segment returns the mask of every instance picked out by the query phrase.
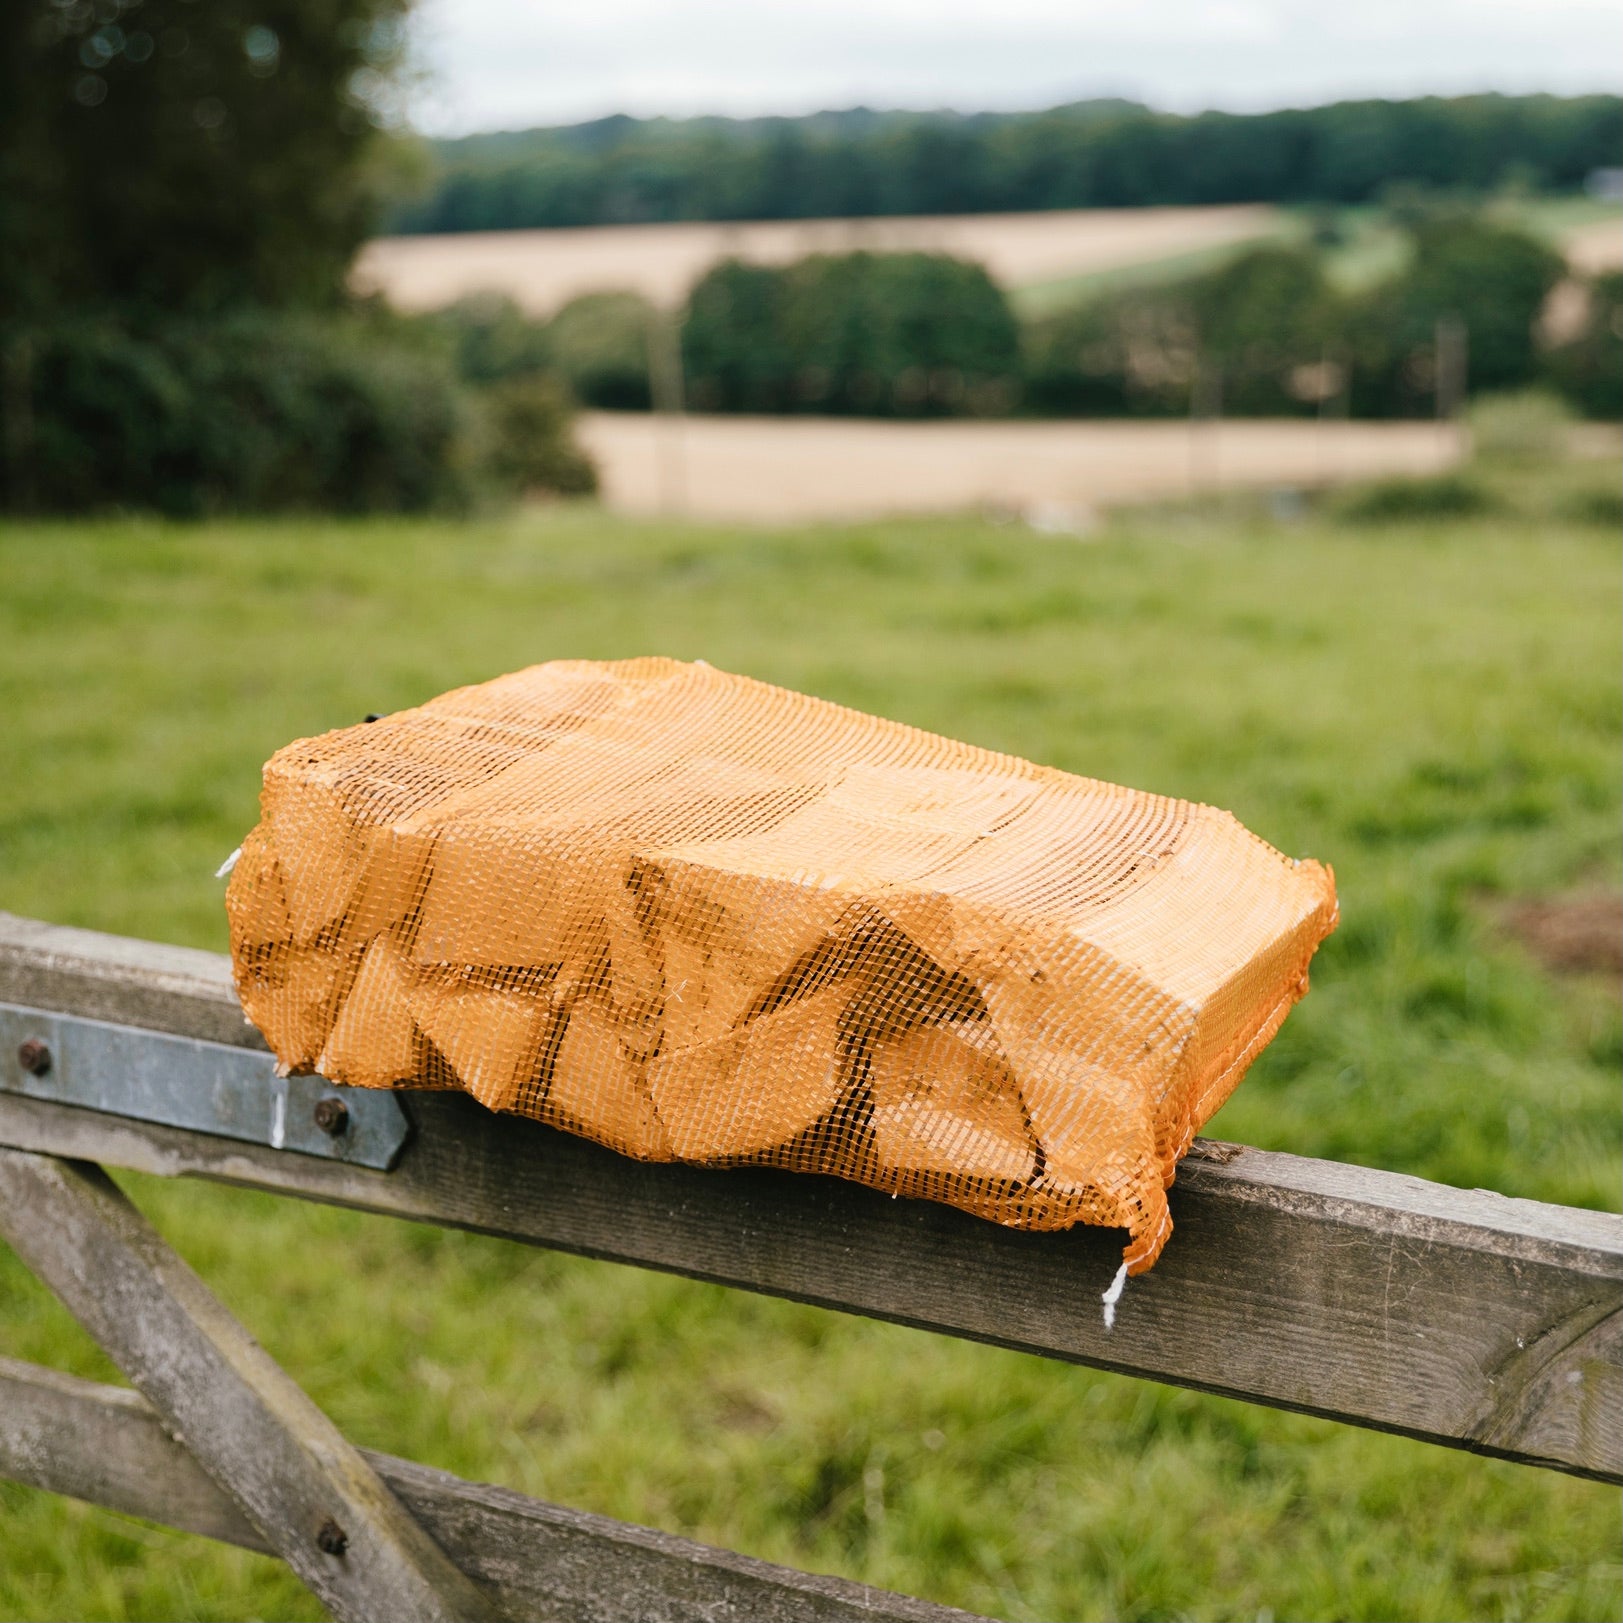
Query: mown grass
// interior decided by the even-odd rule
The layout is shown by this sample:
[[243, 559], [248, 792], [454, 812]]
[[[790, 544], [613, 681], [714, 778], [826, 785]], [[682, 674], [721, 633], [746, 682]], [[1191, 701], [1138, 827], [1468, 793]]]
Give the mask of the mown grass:
[[[217, 864], [254, 819], [258, 764], [280, 743], [549, 656], [664, 652], [737, 669], [1090, 774], [1225, 805], [1281, 848], [1335, 864], [1345, 920], [1314, 966], [1314, 987], [1211, 1132], [1560, 1202], [1617, 1206], [1619, 1007], [1614, 987], [1554, 981], [1493, 926], [1494, 900], [1619, 882], [1619, 548], [1610, 529], [1514, 515], [1356, 527], [1324, 518], [1281, 529], [1258, 517], [1125, 516], [1085, 544], [969, 521], [766, 532], [615, 522], [592, 510], [551, 510], [485, 522], [11, 526], [0, 535], [0, 905], [25, 914], [215, 948], [225, 945]], [[522, 1491], [1012, 1618], [1590, 1619], [1618, 1615], [1619, 1496], [1597, 1484], [600, 1263], [228, 1190], [127, 1178], [137, 1200], [316, 1398], [356, 1440]], [[15, 1487], [0, 1487], [0, 1614], [13, 1618], [309, 1617], [315, 1604], [273, 1563]], [[0, 1260], [0, 1351], [111, 1379], [101, 1355], [7, 1253]]]

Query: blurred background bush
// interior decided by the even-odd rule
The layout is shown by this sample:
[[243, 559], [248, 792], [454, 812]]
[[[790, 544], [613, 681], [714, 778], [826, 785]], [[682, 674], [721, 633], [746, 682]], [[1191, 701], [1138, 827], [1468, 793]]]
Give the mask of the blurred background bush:
[[1594, 278], [1585, 288], [1583, 323], [1576, 334], [1552, 347], [1545, 362], [1548, 379], [1586, 416], [1616, 422], [1623, 414], [1623, 273], [1614, 272]]
[[1443, 206], [1407, 226], [1401, 266], [1365, 287], [1343, 290], [1330, 277], [1326, 249], [1318, 244], [1266, 245], [1245, 251], [1224, 265], [1157, 288], [1128, 288], [1031, 322], [1026, 329], [1027, 399], [1034, 410], [1072, 415], [1168, 415], [1199, 409], [1202, 379], [1211, 395], [1210, 408], [1234, 415], [1291, 415], [1319, 411], [1328, 400], [1354, 416], [1386, 417], [1430, 416], [1437, 408], [1437, 349], [1450, 323], [1461, 332], [1463, 385], [1488, 391], [1523, 388], [1543, 379], [1585, 411], [1608, 416], [1603, 349], [1616, 348], [1604, 278], [1581, 292], [1590, 310], [1581, 336], [1545, 351], [1538, 342], [1539, 317], [1568, 270], [1556, 253], [1527, 232], [1455, 206]]
[[146, 507], [178, 515], [289, 508], [346, 512], [457, 507], [527, 489], [590, 490], [592, 469], [572, 446], [566, 395], [485, 391], [492, 377], [454, 336], [365, 307], [347, 289], [348, 268], [416, 150], [394, 135], [406, 0], [245, 0], [34, 3], [0, 12], [0, 504], [18, 511]]
[[1021, 365], [1018, 327], [1007, 300], [982, 267], [941, 254], [860, 252], [843, 255], [815, 254], [783, 268], [723, 263], [701, 278], [687, 303], [682, 356], [692, 405], [701, 410], [812, 412], [822, 414], [914, 417], [1006, 414], [1019, 398]]

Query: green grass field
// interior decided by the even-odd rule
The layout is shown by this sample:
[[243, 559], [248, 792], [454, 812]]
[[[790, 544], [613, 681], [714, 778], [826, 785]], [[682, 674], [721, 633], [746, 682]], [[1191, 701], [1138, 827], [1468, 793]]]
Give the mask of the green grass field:
[[[1528, 514], [1360, 527], [1320, 517], [1281, 527], [1240, 507], [1223, 517], [1128, 514], [1082, 544], [967, 520], [768, 533], [618, 522], [589, 509], [541, 510], [489, 521], [165, 525], [133, 521], [0, 528], [0, 908], [55, 920], [221, 949], [226, 937], [216, 866], [254, 820], [259, 764], [281, 743], [547, 657], [666, 653], [718, 664], [1086, 773], [1226, 806], [1278, 847], [1335, 864], [1344, 919], [1314, 968], [1314, 989], [1210, 1131], [1231, 1138], [1562, 1202], [1618, 1204], [1620, 1007], [1615, 985], [1548, 975], [1497, 923], [1509, 899], [1618, 888], [1620, 795], [1619, 558], [1614, 529]], [[1623, 1607], [1618, 1493], [1558, 1475], [604, 1264], [228, 1190], [127, 1178], [137, 1201], [356, 1441], [566, 1503], [1015, 1619], [1595, 1619]], [[315, 1605], [273, 1562], [0, 1484], [0, 1616], [32, 1619], [313, 1617]], [[8, 1253], [0, 1253], [0, 1351], [111, 1379], [105, 1360]]]

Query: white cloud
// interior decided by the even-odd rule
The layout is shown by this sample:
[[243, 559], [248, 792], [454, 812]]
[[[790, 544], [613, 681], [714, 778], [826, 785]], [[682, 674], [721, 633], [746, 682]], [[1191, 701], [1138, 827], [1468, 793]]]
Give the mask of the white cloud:
[[1306, 105], [1347, 96], [1542, 90], [1569, 92], [1611, 88], [1623, 50], [1623, 12], [1610, 0], [1144, 0], [803, 0], [598, 0], [588, 5], [540, 6], [519, 0], [424, 0], [416, 26], [426, 81], [416, 105], [422, 127], [447, 132], [565, 122], [613, 112], [746, 115], [855, 105], [981, 108], [1039, 106], [1096, 94], [1127, 94], [1175, 110]]

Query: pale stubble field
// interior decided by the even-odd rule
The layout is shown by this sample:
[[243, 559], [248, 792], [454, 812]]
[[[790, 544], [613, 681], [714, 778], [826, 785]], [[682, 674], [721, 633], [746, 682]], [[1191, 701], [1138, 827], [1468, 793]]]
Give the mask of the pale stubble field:
[[357, 287], [382, 293], [401, 310], [431, 310], [470, 293], [492, 289], [508, 294], [531, 316], [546, 317], [577, 295], [607, 289], [630, 289], [668, 307], [680, 303], [699, 276], [719, 259], [738, 258], [755, 263], [784, 264], [812, 253], [923, 251], [947, 253], [981, 263], [1001, 286], [1015, 288], [1177, 257], [1273, 234], [1281, 212], [1267, 204], [1230, 206], [1063, 210], [1020, 214], [706, 223], [701, 222], [485, 232], [383, 238], [366, 245], [354, 270]]
[[602, 412], [582, 414], [578, 439], [598, 466], [604, 505], [623, 514], [677, 514], [714, 521], [786, 523], [975, 511], [1025, 520], [1040, 530], [1088, 531], [1103, 511], [1125, 503], [1204, 496], [1231, 489], [1324, 486], [1351, 479], [1436, 474], [1457, 462], [1464, 440], [1450, 424], [1289, 421], [1157, 422], [1107, 421], [971, 421], [904, 423], [857, 419], [684, 416]]

